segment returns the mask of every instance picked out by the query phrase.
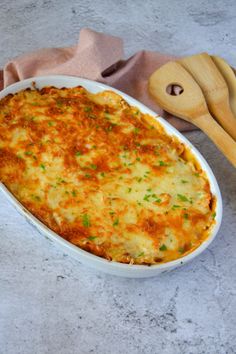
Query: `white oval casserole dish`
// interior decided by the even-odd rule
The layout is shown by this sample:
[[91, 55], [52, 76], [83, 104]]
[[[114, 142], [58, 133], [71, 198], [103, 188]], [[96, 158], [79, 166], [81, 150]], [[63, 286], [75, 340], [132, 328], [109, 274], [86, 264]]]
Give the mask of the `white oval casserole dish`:
[[173, 269], [191, 260], [204, 251], [215, 237], [220, 227], [222, 216], [222, 200], [220, 191], [215, 177], [211, 169], [205, 160], [196, 148], [178, 131], [162, 118], [154, 112], [136, 100], [120, 91], [100, 83], [76, 77], [59, 75], [49, 76], [31, 78], [16, 83], [8, 87], [0, 92], [0, 99], [9, 94], [13, 94], [24, 89], [31, 87], [34, 81], [36, 87], [40, 89], [46, 86], [54, 86], [58, 88], [65, 87], [74, 87], [80, 85], [84, 87], [91, 92], [96, 93], [105, 90], [111, 90], [117, 93], [125, 99], [129, 104], [137, 107], [142, 112], [151, 115], [160, 122], [168, 134], [175, 136], [189, 148], [199, 163], [202, 169], [207, 175], [210, 185], [211, 192], [216, 198], [216, 213], [215, 224], [212, 228], [208, 237], [197, 249], [183, 257], [166, 263], [148, 266], [146, 265], [138, 265], [124, 264], [116, 262], [111, 262], [85, 251], [65, 240], [47, 227], [22, 206], [22, 205], [8, 190], [4, 185], [0, 183], [0, 189], [20, 213], [24, 215], [42, 234], [53, 241], [55, 241], [60, 245], [69, 253], [79, 261], [84, 264], [113, 275], [135, 278], [151, 277]]

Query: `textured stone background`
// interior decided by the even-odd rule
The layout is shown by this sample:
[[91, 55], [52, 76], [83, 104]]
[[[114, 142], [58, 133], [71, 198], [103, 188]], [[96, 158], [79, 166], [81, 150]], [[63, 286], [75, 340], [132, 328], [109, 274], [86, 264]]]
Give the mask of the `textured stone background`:
[[[236, 172], [202, 132], [187, 133], [188, 137], [203, 154], [211, 166], [219, 182], [224, 202], [224, 214], [223, 223], [218, 236], [209, 249], [191, 263], [169, 274], [146, 280], [128, 280], [105, 275], [86, 268], [65, 254], [62, 250], [45, 239], [13, 209], [1, 194], [0, 199], [0, 354], [85, 354], [89, 353], [102, 354], [156, 354], [231, 354], [236, 353], [236, 256]], [[84, 0], [80, 1], [44, 0], [35, 1], [25, 0], [0, 1], [0, 45], [1, 51], [0, 66], [13, 56], [42, 47], [72, 45], [77, 39], [80, 28], [84, 26], [123, 37], [125, 41], [126, 56], [142, 48], [181, 55], [204, 51], [222, 55], [236, 67], [236, 0], [194, 1], [161, 0], [131, 1], [104, 1]]]

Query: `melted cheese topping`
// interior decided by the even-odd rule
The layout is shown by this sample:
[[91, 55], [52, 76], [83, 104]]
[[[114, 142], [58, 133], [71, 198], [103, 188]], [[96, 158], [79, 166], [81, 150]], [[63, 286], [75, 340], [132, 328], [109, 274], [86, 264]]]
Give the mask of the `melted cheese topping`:
[[126, 263], [143, 264], [152, 264], [170, 261], [178, 258], [198, 247], [209, 234], [209, 229], [214, 222], [213, 204], [208, 181], [182, 143], [167, 134], [161, 126], [154, 118], [141, 113], [137, 108], [129, 106], [118, 94], [108, 91], [97, 94], [91, 94], [82, 87], [58, 89], [53, 87], [48, 87], [41, 90], [26, 90], [6, 97], [0, 101], [0, 179], [24, 206], [34, 215], [62, 237], [83, 249], [110, 260]]

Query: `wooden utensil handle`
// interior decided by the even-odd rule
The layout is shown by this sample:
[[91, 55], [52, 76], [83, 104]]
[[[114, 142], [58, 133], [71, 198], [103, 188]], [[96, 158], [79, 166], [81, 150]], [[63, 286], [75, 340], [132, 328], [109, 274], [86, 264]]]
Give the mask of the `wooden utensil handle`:
[[232, 164], [235, 168], [236, 166], [236, 143], [225, 131], [213, 118], [210, 114], [206, 114], [196, 118], [194, 123], [203, 131], [208, 135], [208, 136], [221, 151]]
[[228, 103], [228, 102], [223, 101], [218, 103], [212, 103], [214, 104], [209, 103], [209, 108], [211, 113], [217, 120], [230, 136], [236, 141], [236, 119], [233, 114]]

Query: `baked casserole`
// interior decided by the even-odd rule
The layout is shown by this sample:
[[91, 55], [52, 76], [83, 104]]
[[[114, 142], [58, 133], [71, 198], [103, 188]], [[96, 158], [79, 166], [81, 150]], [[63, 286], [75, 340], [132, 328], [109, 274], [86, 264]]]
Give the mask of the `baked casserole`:
[[211, 193], [208, 179], [189, 150], [178, 139], [167, 134], [160, 124], [152, 117], [131, 106], [119, 95], [111, 91], [94, 94], [79, 86], [74, 88], [64, 88], [46, 87], [42, 89], [28, 89], [7, 96], [0, 101], [0, 180], [28, 210], [51, 229], [68, 241], [89, 252], [112, 261], [134, 264], [144, 264], [149, 265], [171, 261], [193, 251], [207, 238], [215, 219], [215, 200]]

